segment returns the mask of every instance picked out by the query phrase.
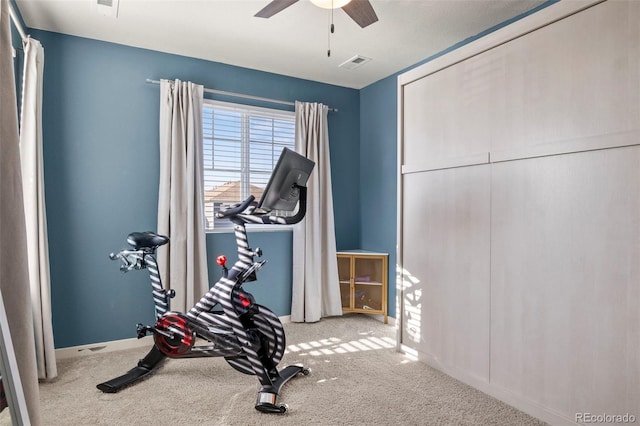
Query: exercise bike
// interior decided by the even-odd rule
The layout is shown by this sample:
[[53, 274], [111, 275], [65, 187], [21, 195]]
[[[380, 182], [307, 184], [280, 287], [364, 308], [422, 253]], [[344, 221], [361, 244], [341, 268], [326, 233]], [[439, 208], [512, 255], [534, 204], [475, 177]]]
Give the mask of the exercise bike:
[[[257, 272], [267, 261], [254, 261], [263, 254], [260, 249], [253, 250], [249, 246], [245, 224], [269, 224], [282, 225], [298, 223], [304, 218], [306, 211], [306, 183], [314, 166], [313, 162], [285, 147], [259, 203], [252, 196], [230, 208], [215, 214], [218, 219], [226, 218], [233, 222], [237, 247], [237, 260], [231, 268], [226, 267], [226, 256], [219, 256], [216, 261], [222, 269], [222, 276], [198, 302], [186, 313], [175, 312], [170, 310], [170, 299], [175, 296], [175, 291], [164, 289], [160, 278], [155, 254], [157, 249], [169, 242], [169, 238], [152, 232], [134, 232], [128, 235], [127, 242], [133, 247], [110, 255], [111, 260], [121, 260], [121, 271], [148, 269], [151, 282], [156, 321], [153, 326], [137, 324], [137, 337], [141, 338], [149, 334], [153, 335], [154, 345], [145, 357], [132, 369], [123, 375], [97, 385], [98, 390], [108, 393], [114, 393], [147, 377], [160, 367], [165, 358], [223, 357], [230, 366], [242, 373], [257, 376], [260, 384], [255, 408], [261, 412], [284, 414], [288, 405], [278, 403], [278, 396], [283, 385], [298, 375], [309, 375], [311, 370], [305, 366], [292, 365], [276, 369], [285, 352], [285, 333], [278, 316], [267, 308], [257, 303], [252, 295], [243, 289], [243, 283], [257, 280]], [[294, 215], [285, 217], [269, 214], [274, 210], [293, 210], [297, 204], [298, 210]], [[196, 345], [196, 338], [207, 343]]]

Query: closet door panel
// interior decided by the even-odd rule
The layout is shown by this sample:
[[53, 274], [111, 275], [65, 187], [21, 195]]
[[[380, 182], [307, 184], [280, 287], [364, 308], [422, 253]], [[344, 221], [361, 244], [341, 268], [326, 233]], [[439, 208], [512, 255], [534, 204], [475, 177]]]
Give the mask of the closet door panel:
[[466, 61], [455, 67], [448, 68], [417, 81], [404, 88], [404, 146], [403, 165], [414, 167], [419, 166], [428, 161], [426, 168], [437, 168], [440, 161], [467, 157], [489, 152], [490, 139], [491, 112], [488, 106], [491, 90], [492, 75], [497, 67], [501, 67], [501, 61], [496, 62], [490, 57], [470, 61]]
[[403, 86], [403, 165], [413, 168], [431, 169], [463, 165], [472, 157], [490, 152], [492, 162], [639, 144], [640, 134], [640, 2], [607, 1], [474, 56]]
[[573, 419], [576, 413], [640, 413], [640, 231], [640, 147], [629, 147], [492, 164], [491, 271], [491, 380], [493, 384]]
[[[607, 137], [616, 138], [613, 144], [636, 144], [640, 126], [640, 86], [638, 77], [640, 58], [640, 2], [608, 1], [488, 51], [484, 56], [503, 58], [505, 72], [494, 79], [491, 151], [512, 151], [516, 156], [528, 156], [527, 152], [518, 153], [519, 149], [536, 145], [555, 144], [570, 144], [567, 152], [590, 149], [587, 138], [600, 137], [602, 143], [608, 143]], [[629, 133], [627, 140], [617, 141], [619, 133]]]
[[436, 360], [444, 366], [458, 370], [482, 380], [489, 380], [489, 248], [490, 168], [486, 165], [408, 174], [402, 177], [406, 194], [403, 212], [403, 227], [408, 230], [403, 239], [404, 286], [402, 343]]

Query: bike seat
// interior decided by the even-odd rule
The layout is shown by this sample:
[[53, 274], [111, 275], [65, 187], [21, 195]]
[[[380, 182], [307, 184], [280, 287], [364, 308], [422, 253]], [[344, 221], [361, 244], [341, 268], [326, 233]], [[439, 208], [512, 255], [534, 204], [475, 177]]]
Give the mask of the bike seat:
[[169, 238], [155, 233], [151, 231], [144, 232], [134, 232], [128, 235], [127, 242], [136, 249], [154, 249], [158, 247], [166, 244], [169, 242]]

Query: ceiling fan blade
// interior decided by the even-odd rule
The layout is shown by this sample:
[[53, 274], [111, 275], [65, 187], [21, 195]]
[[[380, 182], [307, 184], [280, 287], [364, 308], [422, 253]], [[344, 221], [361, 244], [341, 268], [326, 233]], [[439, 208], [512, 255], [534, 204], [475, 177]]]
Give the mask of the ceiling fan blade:
[[364, 28], [369, 25], [378, 21], [378, 18], [369, 0], [353, 0], [341, 8], [361, 27]]
[[255, 15], [255, 17], [268, 18], [278, 13], [297, 2], [299, 0], [273, 0], [266, 6]]

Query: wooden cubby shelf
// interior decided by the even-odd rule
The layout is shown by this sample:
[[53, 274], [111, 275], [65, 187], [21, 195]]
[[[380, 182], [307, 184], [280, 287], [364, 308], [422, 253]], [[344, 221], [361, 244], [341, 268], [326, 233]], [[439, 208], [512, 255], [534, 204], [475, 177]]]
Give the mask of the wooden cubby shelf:
[[388, 254], [355, 250], [337, 252], [338, 269], [343, 313], [351, 312], [383, 315], [385, 325], [388, 321], [387, 313], [388, 281]]

